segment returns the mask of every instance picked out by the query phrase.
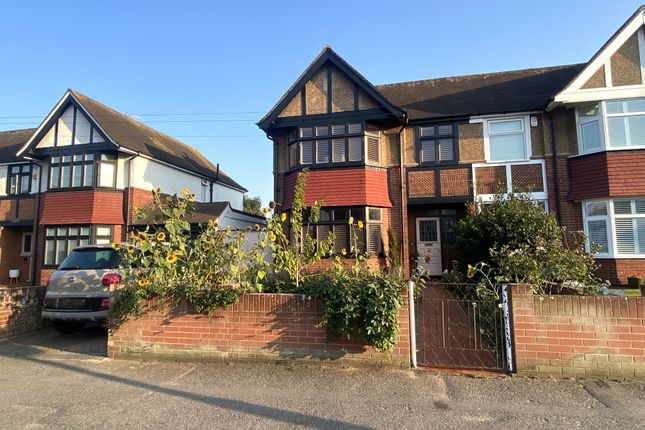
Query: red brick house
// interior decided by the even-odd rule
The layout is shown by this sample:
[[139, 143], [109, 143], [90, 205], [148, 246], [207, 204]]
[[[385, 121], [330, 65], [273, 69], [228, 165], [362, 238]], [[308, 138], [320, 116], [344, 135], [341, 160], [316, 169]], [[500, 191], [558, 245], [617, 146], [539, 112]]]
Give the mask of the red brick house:
[[454, 255], [453, 225], [463, 216], [467, 201], [490, 199], [495, 191], [527, 191], [569, 229], [583, 231], [600, 249], [596, 256], [603, 269], [600, 275], [615, 283], [624, 283], [631, 273], [645, 274], [645, 42], [643, 26], [645, 10], [642, 6], [587, 63], [379, 85], [374, 85], [327, 46], [258, 125], [273, 142], [275, 200], [288, 210], [298, 172], [306, 167], [311, 171], [306, 191], [307, 204], [322, 199], [327, 207], [312, 234], [322, 237], [332, 231], [336, 234], [336, 252], [348, 246], [347, 218], [363, 219], [367, 225], [361, 246], [373, 256], [372, 262], [381, 264], [388, 247], [387, 230], [391, 229], [400, 244], [406, 273], [414, 264], [422, 264], [435, 275], [452, 267]]
[[136, 209], [146, 206], [151, 201], [151, 190], [158, 188], [165, 194], [179, 193], [184, 186], [196, 194], [199, 205], [197, 216], [201, 220], [219, 218], [221, 223], [239, 227], [261, 222], [259, 218], [242, 212], [244, 188], [193, 148], [142, 124], [74, 90], [68, 90], [37, 129], [0, 132], [0, 284], [9, 282], [9, 270], [19, 269], [21, 283], [43, 284], [51, 272], [75, 246], [92, 243], [106, 243], [125, 240], [128, 231], [141, 223], [134, 217]]

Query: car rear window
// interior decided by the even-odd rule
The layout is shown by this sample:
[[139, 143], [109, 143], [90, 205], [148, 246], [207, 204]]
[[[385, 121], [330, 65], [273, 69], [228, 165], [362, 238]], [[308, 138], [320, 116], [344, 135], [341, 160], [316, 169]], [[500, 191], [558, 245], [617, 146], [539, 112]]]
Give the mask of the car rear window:
[[76, 270], [83, 269], [88, 270], [111, 269], [117, 268], [120, 258], [118, 252], [112, 249], [106, 249], [98, 248], [96, 249], [91, 248], [87, 249], [74, 250], [70, 255], [68, 255], [58, 268], [58, 270]]

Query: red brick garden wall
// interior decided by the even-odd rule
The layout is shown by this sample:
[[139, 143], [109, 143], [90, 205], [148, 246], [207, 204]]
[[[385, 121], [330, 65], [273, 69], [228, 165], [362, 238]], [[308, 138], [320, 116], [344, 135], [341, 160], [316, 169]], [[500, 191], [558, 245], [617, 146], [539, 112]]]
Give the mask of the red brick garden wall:
[[514, 286], [512, 292], [515, 355], [518, 374], [541, 374], [553, 376], [573, 376], [631, 378], [645, 378], [645, 297], [540, 296], [532, 294], [529, 286]]
[[45, 289], [41, 287], [32, 287], [20, 286], [18, 287], [0, 287], [0, 339], [6, 337], [30, 332], [42, 327], [43, 324], [40, 316]]
[[280, 360], [285, 359], [320, 360], [345, 364], [373, 364], [409, 367], [409, 329], [407, 304], [401, 310], [400, 317], [401, 329], [398, 343], [391, 353], [380, 353], [371, 348], [356, 342], [342, 341], [331, 343], [326, 342], [325, 327], [321, 325], [321, 305], [318, 300], [301, 295], [281, 294], [249, 294], [241, 297], [239, 304], [233, 305], [226, 310], [215, 312], [212, 316], [191, 314], [186, 307], [172, 310], [169, 306], [160, 308], [153, 304], [147, 313], [140, 318], [130, 320], [108, 336], [108, 357], [123, 358], [183, 360], [249, 359], [254, 360]]

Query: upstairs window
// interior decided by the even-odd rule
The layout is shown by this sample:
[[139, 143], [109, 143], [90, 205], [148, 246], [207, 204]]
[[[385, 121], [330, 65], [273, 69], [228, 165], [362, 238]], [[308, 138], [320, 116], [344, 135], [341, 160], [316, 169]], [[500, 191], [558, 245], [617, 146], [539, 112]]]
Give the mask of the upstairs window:
[[289, 153], [289, 167], [306, 166], [329, 167], [341, 164], [358, 164], [362, 163], [375, 164], [380, 164], [380, 133], [377, 127], [360, 123], [349, 123], [345, 124], [337, 124], [300, 127], [288, 134]]
[[18, 165], [11, 165], [8, 167], [9, 175], [9, 179], [7, 185], [7, 195], [15, 195], [28, 194], [31, 190], [31, 182], [32, 164], [20, 164]]
[[581, 154], [607, 150], [632, 149], [645, 148], [645, 98], [605, 101], [588, 104], [576, 109], [578, 130], [579, 150]]
[[49, 179], [49, 190], [77, 188], [101, 187], [114, 188], [116, 184], [116, 155], [108, 153], [76, 153], [74, 154], [58, 155], [52, 156], [50, 160]]
[[515, 118], [485, 120], [485, 139], [487, 155], [487, 160], [493, 162], [520, 161], [528, 160], [530, 156], [530, 137], [525, 117]]
[[417, 127], [419, 161], [423, 164], [428, 163], [454, 162], [456, 158], [456, 126], [453, 124], [444, 124], [442, 125], [425, 125]]

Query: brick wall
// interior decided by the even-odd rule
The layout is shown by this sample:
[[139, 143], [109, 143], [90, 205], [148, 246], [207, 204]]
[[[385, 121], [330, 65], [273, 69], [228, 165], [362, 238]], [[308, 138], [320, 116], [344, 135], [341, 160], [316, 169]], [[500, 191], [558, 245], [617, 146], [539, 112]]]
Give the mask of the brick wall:
[[538, 374], [554, 376], [632, 378], [645, 378], [645, 297], [540, 296], [532, 294], [530, 287], [514, 285], [512, 292], [515, 357], [518, 374]]
[[643, 277], [645, 277], [645, 259], [641, 258], [642, 259], [597, 259], [595, 260], [599, 267], [599, 268], [596, 274], [602, 279], [608, 280], [613, 285], [626, 285], [628, 281], [627, 278], [633, 274]]
[[29, 276], [30, 256], [20, 256], [21, 249], [23, 229], [14, 227], [12, 228], [3, 228], [0, 232], [0, 285], [9, 283], [9, 270], [14, 269], [20, 270], [20, 275], [19, 282], [23, 284], [28, 280]]
[[570, 160], [571, 178], [572, 185], [571, 190], [571, 198], [577, 200], [617, 196], [638, 196], [645, 195], [645, 176], [635, 173], [641, 171], [645, 158], [645, 151], [620, 151], [604, 152], [576, 157]]
[[249, 294], [241, 297], [239, 304], [230, 306], [227, 310], [217, 311], [211, 316], [191, 314], [186, 307], [173, 309], [169, 306], [159, 307], [153, 304], [142, 318], [130, 320], [117, 330], [110, 333], [108, 340], [108, 357], [117, 358], [188, 360], [246, 359], [255, 360], [279, 360], [286, 359], [309, 360], [321, 360], [345, 364], [371, 364], [407, 367], [409, 363], [409, 330], [407, 305], [402, 308], [400, 316], [401, 328], [399, 341], [391, 353], [380, 353], [357, 342], [341, 341], [327, 344], [325, 329], [321, 324], [321, 305], [318, 300], [301, 295], [281, 294]]
[[31, 332], [43, 326], [40, 315], [45, 289], [41, 287], [31, 287], [22, 286], [18, 287], [0, 287], [0, 339], [6, 337]]

